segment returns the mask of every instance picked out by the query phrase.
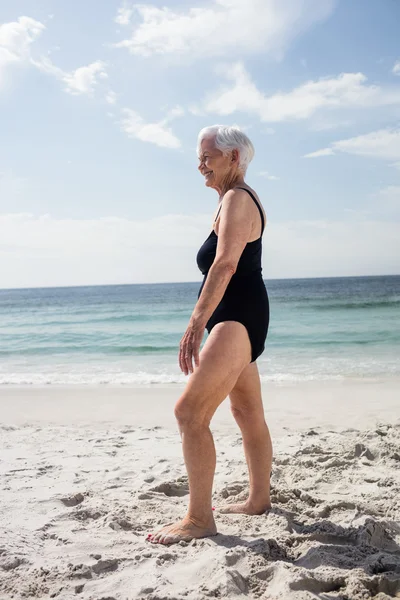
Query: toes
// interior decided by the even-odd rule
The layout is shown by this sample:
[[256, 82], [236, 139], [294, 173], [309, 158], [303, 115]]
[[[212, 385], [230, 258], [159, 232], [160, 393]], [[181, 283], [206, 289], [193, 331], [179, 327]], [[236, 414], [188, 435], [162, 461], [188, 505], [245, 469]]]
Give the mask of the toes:
[[160, 543], [164, 544], [165, 545], [170, 545], [177, 542], [181, 539], [179, 535], [173, 535], [170, 534], [163, 536]]
[[159, 543], [160, 538], [161, 540], [161, 536], [162, 535], [158, 534], [153, 536], [152, 537], [150, 541], [151, 543], [155, 544]]
[[154, 534], [149, 534], [146, 539], [146, 541], [148, 541], [151, 543], [157, 543], [160, 536], [160, 533], [158, 532]]
[[165, 533], [169, 531], [173, 524], [169, 524], [165, 526], [160, 530], [155, 533], [149, 533], [146, 538], [146, 541], [148, 541], [152, 543], [159, 543], [159, 541], [160, 537], [164, 535]]
[[151, 542], [156, 544], [159, 543], [163, 543], [162, 541], [165, 536], [168, 532], [170, 528], [171, 527], [166, 527], [152, 536]]

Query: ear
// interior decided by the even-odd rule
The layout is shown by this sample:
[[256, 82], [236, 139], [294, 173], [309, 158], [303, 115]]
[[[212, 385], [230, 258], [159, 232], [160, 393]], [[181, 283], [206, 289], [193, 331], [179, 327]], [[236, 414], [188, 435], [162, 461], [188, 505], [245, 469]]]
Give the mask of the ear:
[[234, 163], [239, 162], [239, 153], [238, 149], [233, 149], [235, 150], [232, 150], [231, 162]]

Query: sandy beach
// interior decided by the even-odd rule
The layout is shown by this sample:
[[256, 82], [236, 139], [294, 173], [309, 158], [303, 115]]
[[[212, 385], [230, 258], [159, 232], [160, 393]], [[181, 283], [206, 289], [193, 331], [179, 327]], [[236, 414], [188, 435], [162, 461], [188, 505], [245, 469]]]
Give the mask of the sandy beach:
[[[147, 533], [184, 515], [188, 494], [179, 437], [172, 413], [180, 386], [118, 387], [3, 387], [0, 393], [1, 489], [0, 558], [0, 599], [44, 598], [96, 600], [199, 600], [207, 598], [235, 598], [357, 600], [400, 597], [400, 382], [395, 379], [263, 386], [266, 418], [272, 433], [275, 452], [272, 481], [273, 509], [267, 514], [255, 517], [216, 514], [218, 536], [169, 547], [151, 545], [145, 541]], [[247, 475], [240, 434], [225, 402], [219, 409], [212, 424], [218, 458], [214, 489], [214, 505], [246, 497]]]

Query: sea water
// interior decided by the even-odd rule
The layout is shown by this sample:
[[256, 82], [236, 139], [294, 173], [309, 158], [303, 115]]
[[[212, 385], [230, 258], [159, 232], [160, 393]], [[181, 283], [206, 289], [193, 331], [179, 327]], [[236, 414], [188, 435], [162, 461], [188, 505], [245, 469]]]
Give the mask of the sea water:
[[[178, 366], [179, 344], [195, 304], [200, 283], [153, 284], [5, 290], [0, 290], [0, 385], [133, 384], [176, 383], [186, 381]], [[270, 298], [271, 320], [265, 351], [257, 362], [262, 380], [279, 382], [316, 381], [398, 377], [400, 373], [400, 276], [293, 279], [265, 281]]]

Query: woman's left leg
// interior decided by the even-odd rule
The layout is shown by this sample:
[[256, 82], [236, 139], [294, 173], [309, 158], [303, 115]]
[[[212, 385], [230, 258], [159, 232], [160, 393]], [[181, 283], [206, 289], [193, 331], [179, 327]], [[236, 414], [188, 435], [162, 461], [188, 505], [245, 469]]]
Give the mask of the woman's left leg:
[[181, 434], [184, 458], [188, 474], [190, 498], [187, 515], [181, 522], [165, 527], [148, 539], [152, 542], [168, 544], [217, 534], [211, 505], [212, 489], [216, 461], [214, 444], [209, 424], [216, 410], [233, 388], [240, 374], [251, 360], [251, 346], [246, 328], [238, 322], [228, 321], [216, 325], [211, 332], [200, 354], [200, 364], [191, 376], [186, 387], [175, 408], [175, 413]]

